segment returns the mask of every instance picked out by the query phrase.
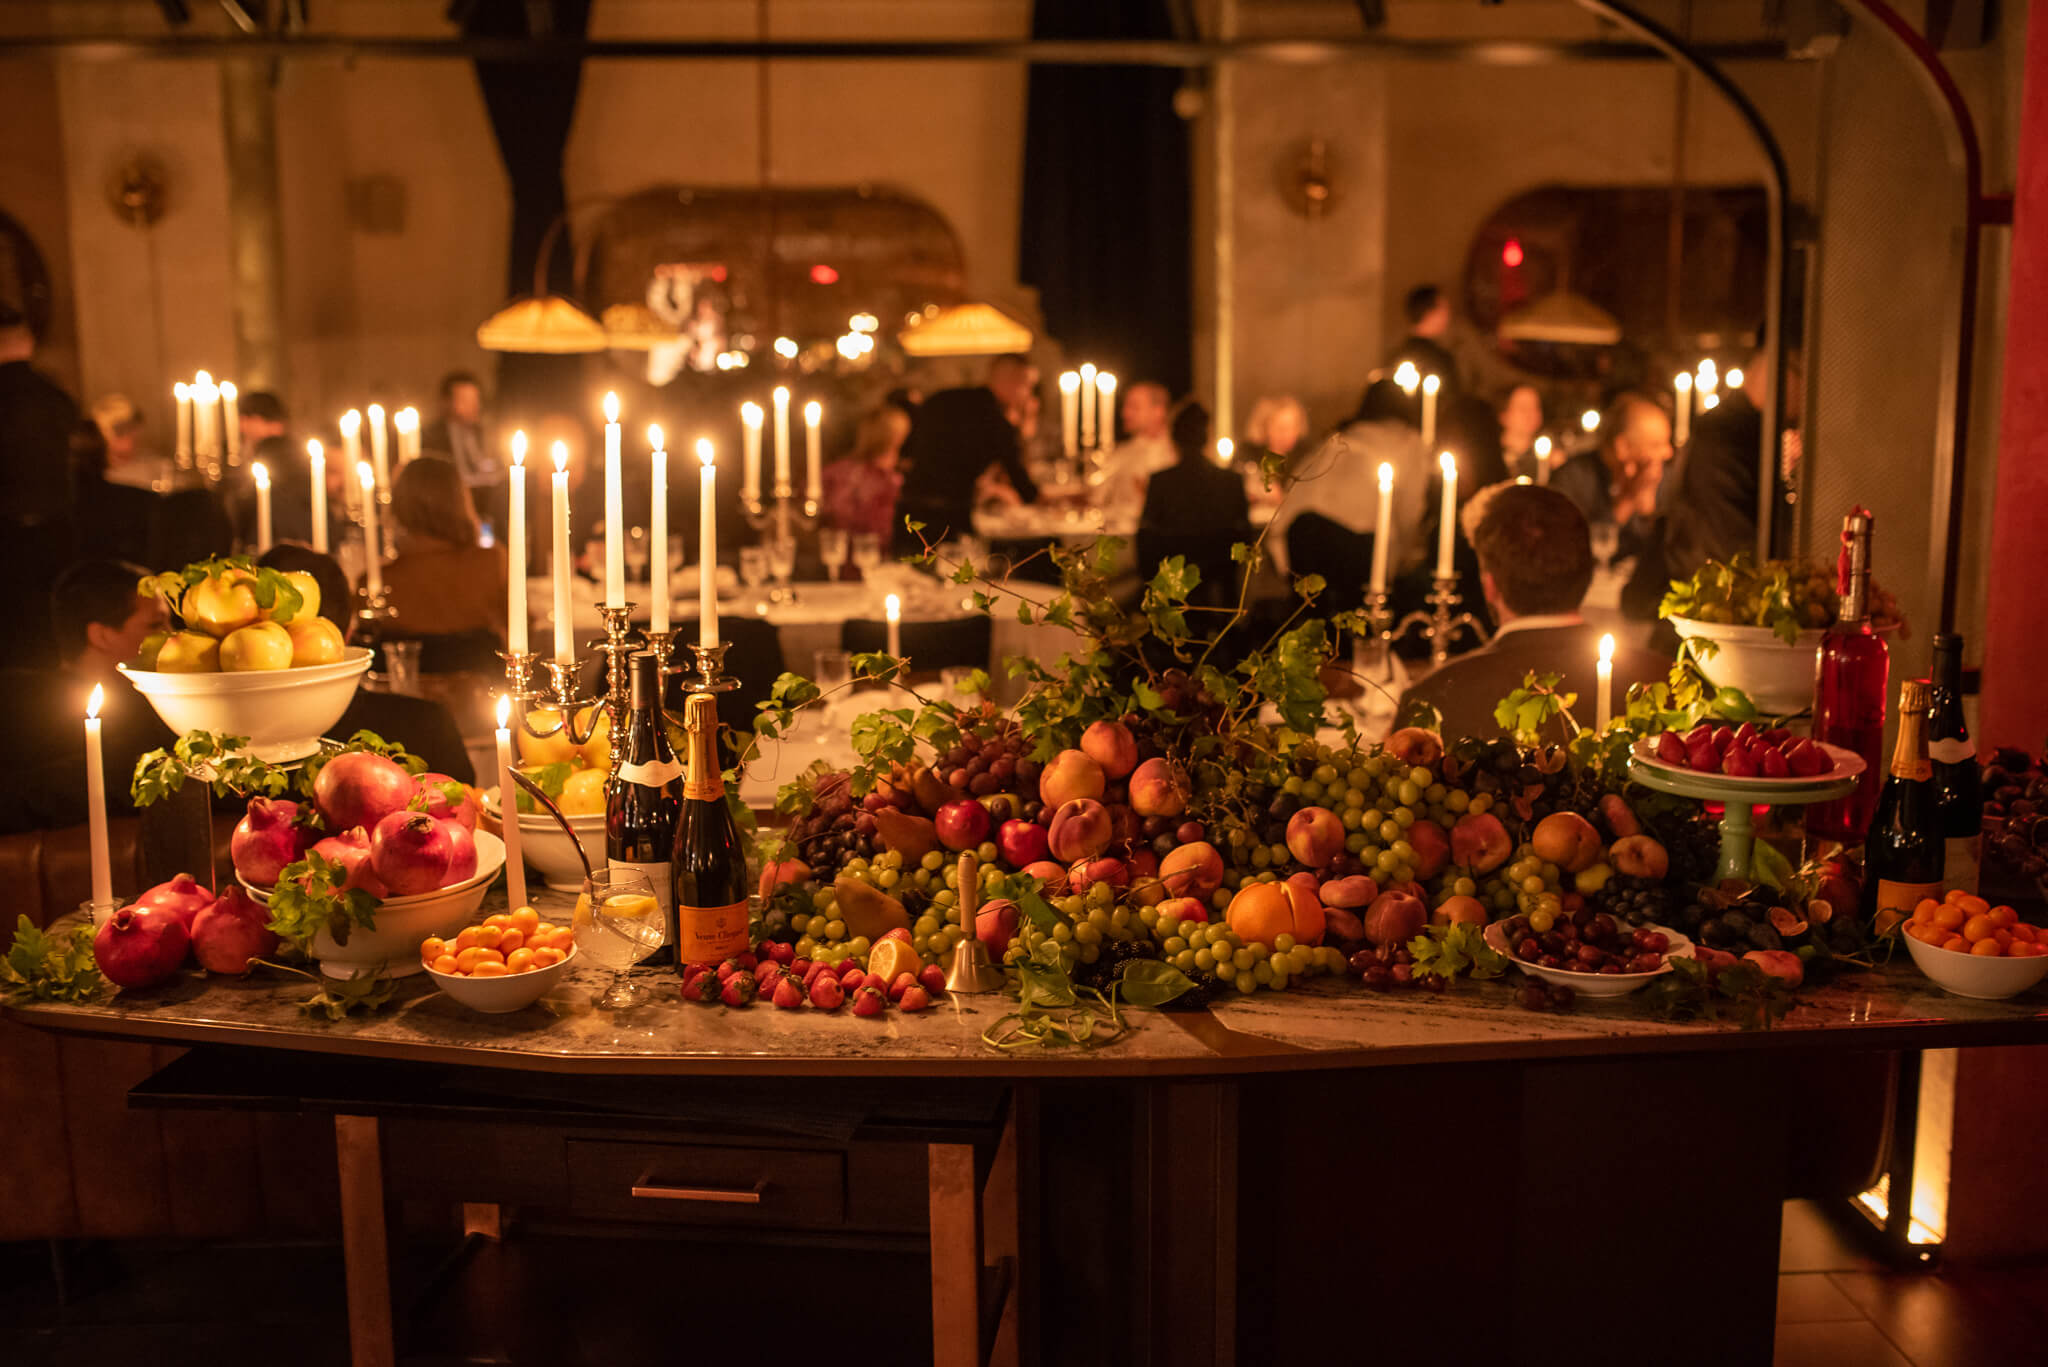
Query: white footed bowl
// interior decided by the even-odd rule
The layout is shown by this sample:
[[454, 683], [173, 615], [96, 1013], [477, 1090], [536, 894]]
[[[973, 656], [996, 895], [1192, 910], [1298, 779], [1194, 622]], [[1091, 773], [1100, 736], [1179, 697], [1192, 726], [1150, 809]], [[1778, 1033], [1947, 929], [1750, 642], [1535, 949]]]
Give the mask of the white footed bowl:
[[[547, 812], [516, 813], [522, 860], [539, 871], [546, 886], [552, 890], [574, 893], [581, 892], [585, 871], [576, 847]], [[566, 816], [593, 870], [605, 868], [605, 817], [599, 813]], [[502, 825], [503, 820], [496, 788], [485, 794], [485, 810]]]
[[1669, 620], [1681, 638], [1710, 640], [1720, 647], [1710, 658], [1699, 660], [1701, 671], [1718, 686], [1740, 688], [1763, 712], [1784, 716], [1805, 711], [1813, 705], [1819, 645], [1826, 629], [1802, 630], [1790, 646], [1770, 628], [1708, 622], [1673, 616]]
[[124, 664], [117, 668], [151, 704], [164, 723], [180, 736], [194, 730], [249, 737], [247, 752], [264, 762], [281, 763], [304, 758], [318, 751], [321, 738], [343, 715], [372, 659], [370, 649], [351, 645], [335, 663], [269, 671], [176, 673], [138, 670]]

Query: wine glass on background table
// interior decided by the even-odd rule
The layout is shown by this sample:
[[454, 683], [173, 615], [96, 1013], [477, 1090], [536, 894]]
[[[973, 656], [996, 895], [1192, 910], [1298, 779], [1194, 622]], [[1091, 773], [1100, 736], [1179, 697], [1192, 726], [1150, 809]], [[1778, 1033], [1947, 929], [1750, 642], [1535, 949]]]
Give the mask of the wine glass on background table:
[[628, 583], [648, 581], [651, 561], [647, 530], [643, 527], [634, 526], [629, 529], [624, 555], [624, 562]]
[[768, 576], [769, 564], [766, 548], [758, 545], [740, 547], [738, 566], [741, 579], [750, 592], [757, 592]]
[[848, 535], [845, 529], [826, 527], [819, 530], [819, 556], [825, 570], [827, 582], [836, 582], [840, 577], [841, 568], [848, 562], [850, 551]]
[[613, 970], [614, 979], [594, 1004], [600, 1009], [626, 1009], [646, 1000], [647, 991], [629, 980], [630, 971], [660, 948], [667, 936], [666, 921], [650, 878], [645, 873], [609, 868], [595, 872], [585, 879], [572, 916], [572, 928], [578, 951], [597, 965]]
[[778, 601], [790, 601], [793, 597], [790, 582], [795, 569], [797, 549], [794, 536], [777, 536], [770, 539], [766, 546], [768, 566], [777, 583], [775, 596]]
[[882, 564], [882, 549], [880, 537], [874, 533], [857, 533], [850, 538], [852, 562], [859, 570], [864, 580]]

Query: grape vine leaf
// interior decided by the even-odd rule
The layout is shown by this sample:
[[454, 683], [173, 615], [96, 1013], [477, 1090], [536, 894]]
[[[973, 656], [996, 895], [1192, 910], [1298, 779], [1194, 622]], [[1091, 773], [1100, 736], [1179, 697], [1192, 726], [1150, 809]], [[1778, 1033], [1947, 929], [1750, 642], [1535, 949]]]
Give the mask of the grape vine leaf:
[[54, 935], [35, 926], [25, 913], [19, 917], [16, 933], [4, 958], [0, 958], [0, 996], [45, 1001], [83, 1001], [98, 995], [103, 982], [93, 951], [93, 933], [89, 925], [74, 926], [68, 935]]

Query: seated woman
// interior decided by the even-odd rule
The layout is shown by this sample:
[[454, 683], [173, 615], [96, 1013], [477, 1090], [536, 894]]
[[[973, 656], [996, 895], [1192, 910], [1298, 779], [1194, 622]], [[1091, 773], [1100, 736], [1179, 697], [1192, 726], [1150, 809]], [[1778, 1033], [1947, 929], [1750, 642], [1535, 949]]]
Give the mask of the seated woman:
[[[1298, 460], [1306, 454], [1300, 447], [1308, 432], [1308, 418], [1301, 401], [1290, 395], [1268, 395], [1256, 401], [1245, 424], [1245, 444], [1237, 449], [1234, 462], [1244, 476], [1247, 495], [1253, 502], [1277, 505], [1284, 495], [1286, 482]], [[1278, 467], [1269, 485], [1266, 470], [1269, 461]]]
[[861, 420], [854, 449], [824, 468], [823, 517], [827, 524], [850, 533], [872, 533], [887, 540], [894, 532], [897, 502], [903, 479], [898, 467], [902, 447], [912, 424], [907, 411], [891, 403], [869, 411]]
[[1244, 482], [1234, 470], [1218, 466], [1211, 458], [1209, 414], [1200, 404], [1188, 403], [1174, 417], [1170, 431], [1178, 463], [1149, 477], [1136, 545], [1139, 575], [1149, 581], [1161, 560], [1179, 556], [1200, 570], [1201, 580], [1191, 601], [1207, 606], [1223, 606], [1236, 599], [1241, 569], [1231, 554], [1234, 543], [1252, 541]]
[[422, 457], [407, 464], [399, 473], [393, 488], [392, 513], [396, 529], [397, 555], [383, 566], [382, 577], [387, 599], [396, 616], [396, 634], [401, 637], [492, 636], [501, 647], [507, 635], [507, 567], [503, 549], [478, 545], [479, 528], [469, 493], [454, 462], [438, 457]]

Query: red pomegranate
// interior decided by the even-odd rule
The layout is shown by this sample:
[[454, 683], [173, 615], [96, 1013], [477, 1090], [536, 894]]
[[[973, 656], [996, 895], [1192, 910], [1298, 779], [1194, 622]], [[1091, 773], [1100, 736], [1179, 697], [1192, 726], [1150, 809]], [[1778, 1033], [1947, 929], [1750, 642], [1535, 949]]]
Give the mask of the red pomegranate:
[[372, 866], [369, 836], [362, 827], [355, 827], [320, 841], [313, 846], [311, 852], [342, 867], [345, 871], [344, 888], [361, 888], [380, 900], [390, 895], [389, 890]]
[[255, 902], [240, 886], [230, 888], [212, 905], [198, 915], [191, 933], [191, 946], [195, 959], [207, 972], [237, 976], [247, 975], [252, 959], [266, 957], [276, 951], [280, 938], [268, 928], [269, 910]]
[[284, 867], [300, 858], [309, 843], [310, 832], [298, 823], [300, 808], [296, 802], [258, 797], [251, 800], [246, 814], [238, 824], [231, 840], [231, 856], [237, 873], [252, 884], [266, 888], [275, 884]]
[[371, 859], [375, 872], [396, 897], [431, 892], [447, 884], [455, 847], [448, 833], [455, 823], [438, 821], [421, 811], [399, 811], [382, 818], [371, 837]]
[[93, 943], [95, 958], [102, 973], [117, 986], [131, 991], [154, 987], [175, 975], [185, 961], [190, 939], [181, 918], [173, 909], [132, 905], [118, 909], [96, 933]]
[[426, 812], [438, 819], [456, 821], [467, 830], [474, 831], [479, 816], [477, 805], [466, 784], [461, 786], [461, 796], [459, 802], [450, 802], [446, 792], [450, 785], [456, 785], [458, 781], [445, 774], [430, 772], [421, 776], [418, 782], [419, 790], [424, 799]]
[[465, 882], [476, 874], [478, 864], [477, 850], [472, 831], [457, 820], [445, 818], [440, 823], [451, 844], [451, 856], [444, 886]]
[[418, 785], [402, 766], [383, 756], [360, 750], [339, 755], [322, 767], [314, 783], [314, 801], [330, 830], [345, 831], [358, 826], [370, 832], [389, 814], [404, 809], [417, 792]]
[[187, 873], [180, 873], [170, 880], [149, 889], [135, 899], [133, 905], [140, 908], [162, 910], [175, 915], [188, 935], [198, 913], [215, 902], [215, 894]]

